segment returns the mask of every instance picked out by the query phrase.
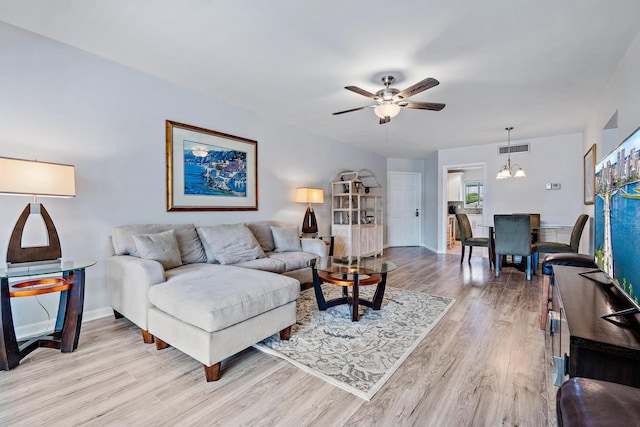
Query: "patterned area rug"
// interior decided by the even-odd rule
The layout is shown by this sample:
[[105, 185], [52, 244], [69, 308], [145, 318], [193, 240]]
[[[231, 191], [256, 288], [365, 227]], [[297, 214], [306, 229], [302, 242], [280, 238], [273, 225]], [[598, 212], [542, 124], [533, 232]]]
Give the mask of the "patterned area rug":
[[[361, 318], [358, 322], [351, 322], [350, 305], [334, 306], [323, 312], [318, 310], [313, 288], [302, 291], [298, 300], [297, 321], [289, 341], [282, 341], [275, 335], [255, 345], [257, 349], [284, 359], [298, 367], [364, 399], [370, 400], [429, 332], [444, 316], [453, 304], [454, 299], [394, 288], [387, 286], [382, 307], [378, 312], [366, 307], [360, 307]], [[323, 288], [326, 300], [339, 297], [342, 291], [340, 287], [324, 283]], [[371, 299], [376, 286], [361, 287], [361, 298]]]

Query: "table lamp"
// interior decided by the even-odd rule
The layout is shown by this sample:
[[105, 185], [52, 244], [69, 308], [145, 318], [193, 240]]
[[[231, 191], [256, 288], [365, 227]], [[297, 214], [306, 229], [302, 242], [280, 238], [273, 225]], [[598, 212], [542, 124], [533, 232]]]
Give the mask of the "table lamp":
[[[18, 219], [10, 238], [6, 260], [7, 264], [50, 262], [61, 259], [61, 249], [58, 234], [51, 218], [42, 204], [37, 202], [37, 197], [61, 197], [66, 198], [75, 197], [74, 166], [61, 164], [9, 158], [0, 157], [0, 195], [25, 195], [33, 197], [33, 202], [27, 205]], [[22, 238], [25, 226], [30, 214], [41, 214], [46, 229], [48, 240], [48, 246], [22, 247]]]
[[303, 187], [296, 189], [296, 197], [295, 202], [308, 204], [304, 218], [302, 228], [302, 233], [317, 233], [318, 229], [315, 214], [311, 205], [313, 203], [324, 203], [324, 197], [323, 190], [314, 188]]

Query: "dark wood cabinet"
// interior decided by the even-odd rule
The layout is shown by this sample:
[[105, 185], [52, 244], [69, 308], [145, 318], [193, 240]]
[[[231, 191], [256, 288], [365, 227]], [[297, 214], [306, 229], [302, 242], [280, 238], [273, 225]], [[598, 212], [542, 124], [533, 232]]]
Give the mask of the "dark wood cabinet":
[[631, 305], [615, 286], [599, 284], [578, 274], [590, 270], [585, 268], [561, 266], [554, 266], [555, 284], [553, 291], [553, 305], [551, 329], [553, 355], [569, 377], [584, 377], [609, 381], [640, 388], [640, 315], [631, 315], [602, 319], [602, 315], [629, 308]]

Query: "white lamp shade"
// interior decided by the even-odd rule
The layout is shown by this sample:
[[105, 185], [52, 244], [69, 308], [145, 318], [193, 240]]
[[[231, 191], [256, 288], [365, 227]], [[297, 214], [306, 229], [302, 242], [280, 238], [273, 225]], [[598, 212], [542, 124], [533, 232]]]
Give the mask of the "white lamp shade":
[[322, 189], [302, 187], [296, 189], [296, 195], [295, 202], [302, 203], [324, 203], [324, 194]]
[[75, 197], [75, 189], [74, 166], [70, 165], [59, 164], [35, 161], [0, 157], [0, 194], [25, 195], [52, 197]]
[[394, 118], [399, 114], [401, 107], [395, 103], [388, 101], [386, 101], [381, 104], [377, 105], [374, 109], [375, 114], [380, 118], [384, 119], [386, 117]]

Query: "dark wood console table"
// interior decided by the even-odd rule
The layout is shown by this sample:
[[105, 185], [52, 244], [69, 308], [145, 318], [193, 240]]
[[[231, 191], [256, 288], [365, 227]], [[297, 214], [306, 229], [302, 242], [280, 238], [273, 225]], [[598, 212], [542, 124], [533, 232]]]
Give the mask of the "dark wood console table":
[[632, 315], [602, 319], [602, 315], [629, 308], [631, 305], [621, 293], [613, 285], [602, 285], [579, 275], [579, 273], [593, 270], [587, 268], [560, 266], [554, 266], [555, 284], [553, 291], [553, 311], [555, 319], [552, 323], [551, 330], [553, 355], [565, 360], [565, 373], [572, 377], [583, 377], [609, 381], [636, 387], [640, 387], [640, 315]]
[[[77, 347], [81, 327], [84, 298], [85, 269], [95, 264], [93, 260], [63, 261], [52, 264], [8, 268], [0, 265], [0, 370], [9, 370], [17, 366], [23, 358], [37, 348], [44, 347], [59, 349], [65, 353], [74, 351]], [[44, 335], [28, 338], [18, 343], [16, 338], [10, 299], [38, 295], [60, 291], [59, 305], [54, 331]], [[37, 276], [48, 276], [43, 278]]]

